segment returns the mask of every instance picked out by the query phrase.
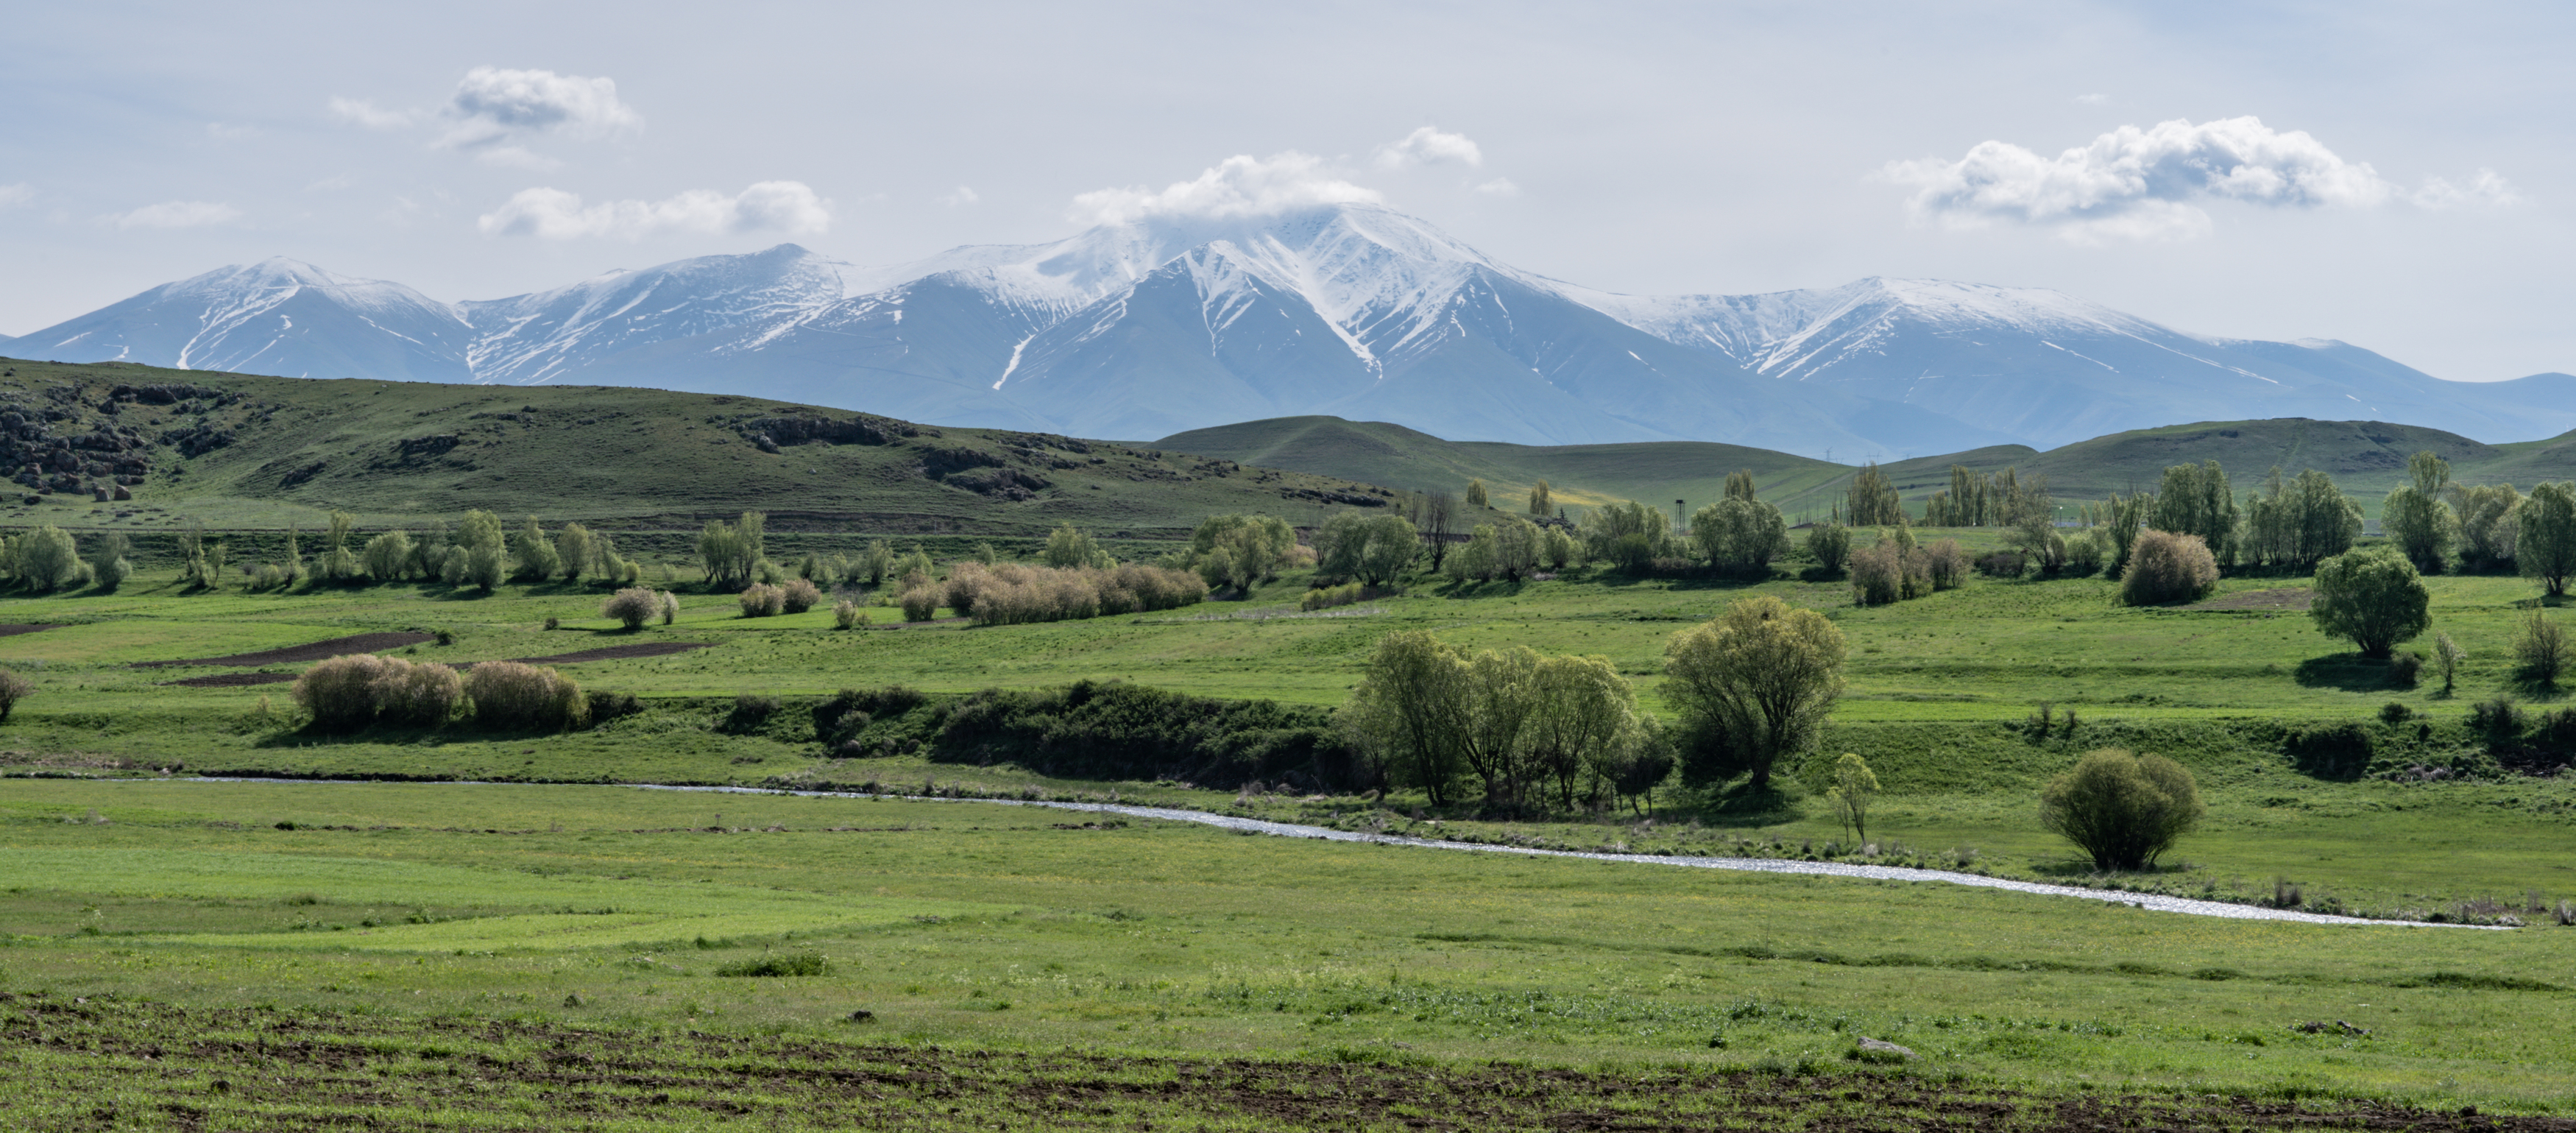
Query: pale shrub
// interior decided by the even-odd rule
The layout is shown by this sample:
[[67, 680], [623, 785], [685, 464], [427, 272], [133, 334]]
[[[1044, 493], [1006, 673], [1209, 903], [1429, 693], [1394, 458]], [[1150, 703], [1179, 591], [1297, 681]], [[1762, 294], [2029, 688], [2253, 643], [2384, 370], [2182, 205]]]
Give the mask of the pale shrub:
[[1964, 584], [1971, 568], [1970, 558], [1955, 539], [1942, 539], [1928, 545], [1922, 552], [1933, 590], [1954, 589]]
[[440, 663], [412, 663], [399, 658], [384, 658], [387, 663], [376, 684], [378, 715], [388, 721], [426, 727], [436, 727], [446, 722], [463, 698], [463, 680], [454, 668]]
[[1847, 566], [1856, 604], [1863, 605], [1889, 604], [1901, 600], [1903, 584], [1903, 553], [1892, 544], [1880, 544], [1851, 552]]
[[2133, 544], [2130, 561], [2122, 575], [2122, 600], [2131, 606], [2194, 600], [2214, 589], [2218, 575], [2215, 560], [2201, 536], [2151, 530], [2141, 530]]
[[756, 583], [741, 591], [738, 597], [742, 617], [752, 618], [776, 615], [783, 609], [785, 597], [781, 588], [764, 583]]
[[1361, 600], [1362, 587], [1355, 582], [1333, 587], [1310, 589], [1301, 599], [1300, 610], [1311, 611], [1353, 604]]
[[672, 592], [665, 590], [659, 594], [659, 613], [662, 623], [666, 626], [673, 624], [680, 609], [678, 600]]
[[794, 614], [806, 612], [821, 600], [822, 594], [815, 584], [802, 577], [790, 579], [778, 588], [781, 607], [785, 613]]
[[836, 602], [833, 608], [833, 614], [836, 628], [846, 630], [868, 625], [868, 616], [864, 608], [854, 601], [845, 599]]
[[464, 692], [473, 699], [475, 723], [485, 728], [520, 731], [556, 731], [580, 726], [587, 721], [588, 703], [575, 682], [552, 669], [508, 661], [490, 661], [477, 664], [464, 678]]
[[924, 585], [905, 590], [901, 597], [900, 602], [906, 621], [925, 622], [933, 619], [942, 600], [939, 587]]
[[378, 712], [378, 685], [389, 667], [385, 658], [371, 654], [354, 654], [327, 659], [306, 670], [294, 683], [291, 694], [295, 702], [310, 715], [314, 729], [324, 731], [355, 731], [372, 723]]
[[651, 590], [644, 588], [626, 588], [616, 592], [603, 603], [600, 616], [620, 621], [627, 630], [639, 630], [661, 610], [661, 597]]

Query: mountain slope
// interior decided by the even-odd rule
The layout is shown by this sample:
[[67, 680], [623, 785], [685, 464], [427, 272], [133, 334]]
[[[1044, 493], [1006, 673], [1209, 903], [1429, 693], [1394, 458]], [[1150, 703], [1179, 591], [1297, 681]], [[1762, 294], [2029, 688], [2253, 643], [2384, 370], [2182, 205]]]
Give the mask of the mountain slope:
[[465, 356], [473, 333], [456, 311], [400, 284], [342, 276], [297, 261], [275, 258], [245, 267], [231, 267], [157, 287], [97, 311], [26, 335], [10, 344], [13, 351], [78, 362], [125, 360], [192, 370], [248, 371], [286, 376], [342, 377], [357, 376], [402, 380], [467, 381], [473, 377]]
[[562, 288], [505, 299], [460, 304], [460, 312], [476, 334], [468, 356], [474, 376], [481, 381], [534, 384], [617, 367], [623, 354], [660, 342], [715, 334], [748, 324], [764, 324], [794, 317], [842, 298], [838, 265], [790, 243], [756, 254], [700, 257], [633, 272], [616, 272]]

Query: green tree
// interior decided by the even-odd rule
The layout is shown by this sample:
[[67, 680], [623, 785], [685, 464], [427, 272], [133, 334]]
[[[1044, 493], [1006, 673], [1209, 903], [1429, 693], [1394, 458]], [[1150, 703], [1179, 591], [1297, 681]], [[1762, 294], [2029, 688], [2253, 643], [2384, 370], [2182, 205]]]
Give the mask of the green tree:
[[1757, 498], [1757, 487], [1754, 475], [1750, 470], [1741, 470], [1728, 474], [1725, 480], [1722, 499], [1752, 501]]
[[1528, 515], [1544, 518], [1552, 514], [1554, 510], [1551, 486], [1543, 477], [1533, 485], [1529, 492], [1527, 504]]
[[1847, 491], [1842, 521], [1852, 526], [1900, 526], [1908, 523], [1895, 486], [1879, 469], [1874, 461], [1865, 463], [1855, 475], [1852, 485]]
[[2458, 521], [2460, 560], [2464, 570], [2479, 571], [2495, 569], [2515, 561], [2518, 532], [2518, 509], [2523, 497], [2509, 484], [2466, 487], [2454, 485], [2451, 490], [2453, 508]]
[[2200, 466], [2186, 464], [2167, 467], [2145, 520], [2146, 527], [2175, 534], [2199, 536], [2216, 563], [2224, 565], [2236, 561], [2239, 513], [2230, 482], [2217, 460], [2211, 460]]
[[1551, 525], [1545, 531], [1545, 558], [1554, 570], [1563, 570], [1580, 559], [1581, 546], [1562, 525]]
[[1294, 530], [1283, 519], [1259, 514], [1223, 514], [1204, 519], [1193, 532], [1191, 550], [1201, 576], [1211, 588], [1229, 587], [1246, 592], [1255, 584], [1275, 577], [1297, 547]]
[[2545, 688], [2553, 688], [2568, 664], [2570, 649], [2565, 631], [2538, 609], [2532, 609], [2513, 645], [2522, 677]]
[[532, 581], [542, 581], [551, 577], [561, 569], [562, 564], [554, 543], [546, 534], [535, 516], [529, 515], [520, 535], [515, 553], [518, 575]]
[[[1785, 519], [1774, 505], [1733, 494], [1734, 477], [1730, 477], [1730, 492], [1722, 501], [1700, 509], [1692, 518], [1690, 533], [1698, 552], [1720, 571], [1748, 575], [1766, 573], [1770, 562], [1789, 547]], [[1749, 483], [1749, 473], [1737, 473]]]
[[2518, 510], [2518, 528], [2514, 558], [2524, 576], [2540, 580], [2549, 596], [2564, 596], [2570, 575], [2576, 575], [2576, 482], [2544, 483], [2537, 485]]
[[1866, 817], [1872, 800], [1882, 787], [1864, 759], [1855, 753], [1845, 753], [1837, 760], [1827, 792], [1838, 817], [1846, 828], [1854, 833], [1855, 845], [1866, 843]]
[[2194, 828], [2204, 813], [2192, 775], [2173, 760], [2154, 755], [2138, 757], [2124, 750], [2108, 749], [2087, 753], [2073, 769], [2055, 778], [2042, 791], [2041, 820], [2044, 827], [2062, 836], [2091, 856], [2098, 871], [2147, 869], [2184, 834]]
[[1429, 631], [1405, 631], [1381, 637], [1349, 699], [1336, 714], [1337, 724], [1357, 749], [1371, 756], [1394, 785], [1424, 789], [1434, 806], [1447, 806], [1462, 768], [1457, 739], [1463, 730], [1468, 678], [1466, 662]]
[[1589, 771], [1597, 779], [1615, 779], [1621, 764], [1616, 757], [1632, 745], [1639, 722], [1634, 689], [1605, 657], [1562, 656], [1543, 659], [1534, 673], [1529, 687], [1536, 703], [1526, 728], [1535, 761], [1540, 773], [1554, 780], [1560, 805], [1570, 810], [1575, 806], [1575, 784]]
[[358, 578], [362, 571], [362, 561], [349, 545], [354, 527], [354, 516], [344, 511], [334, 511], [329, 516], [323, 553], [316, 561], [313, 572], [322, 580], [330, 582], [348, 582]]
[[49, 523], [18, 539], [15, 545], [14, 573], [30, 587], [38, 592], [50, 592], [71, 584], [78, 578], [82, 564], [72, 536]]
[[1850, 530], [1839, 523], [1825, 522], [1811, 527], [1804, 547], [1821, 569], [1829, 574], [1840, 573], [1848, 562], [1850, 554]]
[[1738, 600], [1716, 619], [1675, 636], [1666, 650], [1666, 700], [1680, 708], [1702, 738], [1701, 749], [1693, 755], [1706, 766], [1702, 778], [1722, 781], [1738, 773], [1750, 773], [1752, 789], [1766, 789], [1775, 764], [1809, 747], [1843, 687], [1845, 644], [1841, 631], [1817, 611], [1791, 608], [1775, 596], [1763, 595]]
[[576, 522], [567, 522], [553, 545], [558, 570], [567, 582], [579, 582], [585, 575], [611, 573], [610, 564], [602, 563], [597, 541], [587, 528]]
[[1042, 560], [1048, 567], [1063, 568], [1090, 567], [1104, 568], [1110, 565], [1110, 558], [1089, 535], [1068, 523], [1061, 524], [1051, 532], [1044, 549]]
[[1454, 582], [1486, 581], [1495, 577], [1500, 571], [1499, 554], [1499, 537], [1494, 524], [1479, 524], [1474, 527], [1465, 546], [1450, 555], [1441, 571]]
[[361, 558], [367, 576], [380, 583], [391, 582], [401, 578], [413, 561], [413, 544], [407, 533], [399, 529], [375, 536], [366, 543]]
[[1472, 478], [1465, 492], [1465, 501], [1468, 506], [1480, 508], [1489, 506], [1488, 489], [1481, 479]]
[[95, 538], [86, 560], [91, 578], [100, 590], [113, 592], [132, 574], [132, 567], [126, 556], [130, 550], [129, 540], [123, 533], [111, 532]]
[[2421, 634], [2429, 625], [2429, 594], [2414, 566], [2392, 548], [2377, 546], [2350, 551], [2318, 564], [2310, 615], [2323, 633], [2352, 640], [2365, 657], [2381, 659], [2389, 657], [2394, 647]]
[[461, 585], [470, 585], [486, 592], [492, 591], [502, 580], [506, 568], [505, 535], [502, 523], [494, 513], [481, 510], [468, 511], [460, 523], [451, 558], [456, 565], [453, 581]]
[[1660, 509], [1633, 501], [1591, 509], [1584, 517], [1581, 527], [1588, 557], [1624, 571], [1639, 569], [1666, 553], [1670, 542], [1670, 518]]

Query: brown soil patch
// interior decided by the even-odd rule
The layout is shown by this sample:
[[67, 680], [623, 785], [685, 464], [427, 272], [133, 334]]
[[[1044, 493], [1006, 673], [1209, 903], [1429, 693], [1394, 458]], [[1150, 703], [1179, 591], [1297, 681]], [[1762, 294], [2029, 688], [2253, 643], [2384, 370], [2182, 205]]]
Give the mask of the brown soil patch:
[[2290, 587], [2228, 594], [2179, 607], [2186, 610], [2228, 611], [2288, 611], [2303, 612], [2309, 609], [2314, 596], [2313, 589], [2308, 587]]
[[219, 674], [181, 679], [160, 683], [165, 686], [190, 687], [237, 687], [289, 683], [298, 679], [299, 674], [274, 672], [252, 672]]
[[588, 662], [665, 656], [703, 648], [711, 647], [714, 643], [653, 642], [622, 645], [542, 657], [514, 659], [523, 664], [571, 664]]
[[134, 663], [135, 668], [198, 666], [252, 667], [318, 661], [349, 654], [370, 653], [432, 641], [434, 635], [414, 632], [377, 632], [332, 639], [303, 645], [221, 657], [143, 662]]
[[0, 637], [5, 637], [37, 632], [60, 627], [50, 624], [0, 624]]
[[1835, 1060], [1775, 1071], [1670, 1065], [1611, 1070], [1407, 1058], [1401, 1051], [1354, 1051], [1330, 1061], [1159, 1057], [1082, 1051], [989, 1051], [886, 1041], [870, 1031], [900, 1024], [857, 1011], [848, 1039], [693, 1031], [651, 1034], [531, 1019], [419, 1018], [309, 1010], [185, 1008], [113, 998], [1, 992], [0, 1051], [17, 1067], [7, 1107], [16, 1127], [331, 1130], [565, 1129], [662, 1123], [790, 1130], [1187, 1129], [1211, 1123], [1277, 1132], [1420, 1129], [1633, 1133], [1714, 1129], [1825, 1133], [1948, 1131], [2287, 1129], [2571, 1131], [2576, 1123], [2561, 1118], [2436, 1111], [2367, 1099], [2275, 1099], [2197, 1092], [2042, 1093], [2002, 1086], [1866, 1071]]

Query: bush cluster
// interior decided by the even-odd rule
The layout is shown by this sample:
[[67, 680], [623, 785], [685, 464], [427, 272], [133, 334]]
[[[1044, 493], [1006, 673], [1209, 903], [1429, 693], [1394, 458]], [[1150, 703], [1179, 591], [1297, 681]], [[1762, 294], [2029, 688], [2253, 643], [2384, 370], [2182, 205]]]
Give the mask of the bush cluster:
[[1354, 582], [1336, 586], [1321, 587], [1309, 590], [1300, 600], [1300, 610], [1312, 611], [1354, 604], [1362, 600], [1364, 591], [1359, 583]]
[[620, 589], [603, 603], [600, 616], [620, 621], [627, 630], [639, 630], [661, 611], [660, 595], [648, 588]]
[[1058, 568], [1009, 563], [988, 566], [972, 560], [956, 563], [944, 591], [945, 605], [979, 625], [1025, 624], [1170, 609], [1197, 603], [1207, 595], [1207, 583], [1196, 573], [1135, 563], [1104, 570], [1091, 567]]
[[353, 654], [320, 661], [297, 678], [291, 696], [312, 718], [313, 726], [320, 731], [355, 731], [377, 722], [434, 727], [446, 721], [464, 695], [464, 683], [453, 668], [439, 663], [419, 663], [371, 654]]
[[475, 723], [484, 728], [515, 731], [556, 731], [581, 727], [589, 722], [589, 704], [576, 683], [552, 669], [510, 661], [489, 661], [476, 664], [464, 679], [464, 692], [472, 699]]
[[816, 585], [803, 577], [789, 579], [777, 588], [783, 613], [794, 614], [803, 613], [809, 610], [821, 600], [822, 594]]
[[868, 614], [857, 602], [847, 599], [836, 601], [833, 608], [833, 615], [836, 629], [847, 630], [867, 625], [869, 621]]
[[1916, 546], [1907, 530], [1899, 527], [1893, 535], [1882, 537], [1877, 544], [1850, 554], [1849, 575], [1856, 605], [1878, 605], [1916, 598], [1963, 585], [1972, 566], [1968, 555], [1954, 539], [1943, 539], [1927, 546]]
[[908, 586], [901, 595], [899, 603], [908, 622], [925, 622], [933, 620], [943, 601], [942, 589], [934, 584], [923, 582]]

